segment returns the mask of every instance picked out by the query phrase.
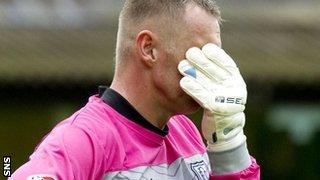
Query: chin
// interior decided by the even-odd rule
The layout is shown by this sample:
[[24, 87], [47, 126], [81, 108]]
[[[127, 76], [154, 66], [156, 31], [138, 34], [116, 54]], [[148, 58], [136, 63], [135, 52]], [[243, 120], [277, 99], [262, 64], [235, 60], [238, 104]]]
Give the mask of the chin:
[[176, 110], [179, 112], [176, 114], [181, 114], [188, 115], [192, 114], [198, 111], [201, 107], [198, 103], [189, 96], [187, 96], [181, 103], [177, 104], [177, 107], [180, 109]]
[[190, 108], [186, 110], [183, 114], [188, 115], [192, 114], [198, 111], [201, 107], [196, 101], [192, 100], [193, 101], [190, 105], [189, 108], [190, 106]]

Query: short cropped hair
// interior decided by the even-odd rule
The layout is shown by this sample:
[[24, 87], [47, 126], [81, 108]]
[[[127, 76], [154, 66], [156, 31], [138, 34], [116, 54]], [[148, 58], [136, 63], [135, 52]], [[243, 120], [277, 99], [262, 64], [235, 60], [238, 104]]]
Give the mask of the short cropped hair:
[[157, 16], [165, 14], [171, 18], [175, 18], [180, 15], [185, 10], [185, 5], [192, 2], [196, 4], [220, 20], [220, 12], [219, 8], [214, 0], [126, 0], [122, 10], [120, 14], [120, 18], [130, 19], [136, 22], [145, 20], [145, 18]]
[[[171, 37], [174, 37], [174, 30], [177, 28], [170, 28], [178, 22], [182, 22], [181, 21], [186, 9], [186, 4], [193, 3], [203, 9], [210, 14], [217, 18], [220, 23], [221, 17], [219, 8], [216, 4], [215, 0], [126, 0], [122, 9], [120, 13], [119, 20], [119, 24], [117, 48], [116, 56], [121, 56], [130, 52], [130, 38], [131, 40], [131, 44], [134, 39], [135, 34], [129, 34], [134, 32], [134, 28], [137, 27], [147, 20], [153, 18], [153, 21], [157, 21], [166, 20], [156, 29], [166, 29], [172, 31], [169, 33], [165, 33], [171, 35]], [[118, 59], [118, 57], [115, 58]]]

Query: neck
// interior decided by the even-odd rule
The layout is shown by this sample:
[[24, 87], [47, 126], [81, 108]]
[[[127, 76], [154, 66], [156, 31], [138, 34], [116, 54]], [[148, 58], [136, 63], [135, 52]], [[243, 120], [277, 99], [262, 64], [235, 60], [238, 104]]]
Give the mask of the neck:
[[[124, 97], [140, 114], [152, 124], [160, 129], [163, 129], [165, 125], [173, 114], [172, 112], [171, 112], [161, 104], [160, 98], [162, 98], [152, 86], [148, 78], [149, 76], [144, 76], [139, 73], [132, 73], [128, 72], [119, 76], [116, 74], [112, 83], [110, 87], [116, 91]], [[134, 76], [131, 74], [136, 74], [141, 76]], [[139, 69], [138, 67], [134, 69]]]

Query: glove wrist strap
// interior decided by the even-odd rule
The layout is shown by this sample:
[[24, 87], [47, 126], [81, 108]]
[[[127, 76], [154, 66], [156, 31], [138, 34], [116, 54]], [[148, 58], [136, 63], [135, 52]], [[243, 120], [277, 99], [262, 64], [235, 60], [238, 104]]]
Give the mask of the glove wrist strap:
[[241, 145], [246, 141], [246, 137], [243, 132], [243, 129], [242, 131], [238, 133], [235, 137], [227, 141], [225, 141], [214, 143], [208, 142], [207, 150], [211, 152], [221, 152], [226, 151], [237, 148], [237, 147]]

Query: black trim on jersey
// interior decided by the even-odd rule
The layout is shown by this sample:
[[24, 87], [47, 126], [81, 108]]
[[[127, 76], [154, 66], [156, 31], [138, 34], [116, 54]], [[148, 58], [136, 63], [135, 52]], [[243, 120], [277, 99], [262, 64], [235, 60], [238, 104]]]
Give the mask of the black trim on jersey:
[[122, 115], [128, 119], [140, 125], [145, 128], [150, 130], [162, 136], [166, 136], [168, 133], [168, 128], [166, 124], [163, 130], [162, 130], [158, 128], [152, 124], [141, 115], [127, 100], [114, 90], [110, 88], [106, 88], [106, 89], [102, 95], [101, 98], [104, 102], [110, 106]]

